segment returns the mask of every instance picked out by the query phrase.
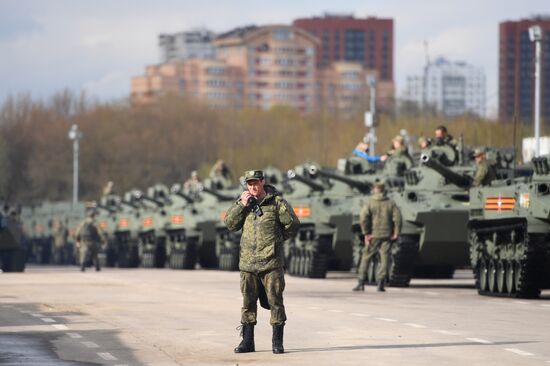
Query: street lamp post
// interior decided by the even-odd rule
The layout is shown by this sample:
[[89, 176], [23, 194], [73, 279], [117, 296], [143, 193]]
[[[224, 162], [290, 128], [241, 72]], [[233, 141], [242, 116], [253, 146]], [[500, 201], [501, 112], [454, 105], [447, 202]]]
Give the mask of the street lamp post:
[[367, 83], [369, 87], [370, 91], [370, 111], [365, 113], [365, 124], [369, 129], [368, 137], [369, 143], [369, 153], [371, 156], [375, 156], [375, 150], [377, 139], [376, 134], [375, 121], [375, 117], [376, 85], [376, 77], [373, 75], [369, 75], [367, 78]]
[[532, 42], [535, 42], [535, 103], [534, 120], [535, 142], [535, 156], [540, 156], [540, 86], [540, 69], [541, 47], [542, 31], [540, 26], [534, 25], [529, 28], [529, 37]]
[[73, 141], [73, 206], [78, 202], [78, 184], [79, 178], [78, 180], [79, 168], [79, 141], [83, 136], [82, 132], [78, 128], [77, 124], [73, 124], [68, 134], [69, 139]]

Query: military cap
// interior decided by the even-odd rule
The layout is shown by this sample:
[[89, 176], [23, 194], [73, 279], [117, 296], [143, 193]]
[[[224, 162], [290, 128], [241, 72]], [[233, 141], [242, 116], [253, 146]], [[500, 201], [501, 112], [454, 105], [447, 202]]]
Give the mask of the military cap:
[[377, 188], [381, 190], [379, 191], [384, 191], [385, 187], [384, 183], [378, 181], [373, 184], [373, 188]]
[[246, 171], [244, 177], [246, 182], [253, 180], [259, 180], [264, 179], [264, 174], [263, 170], [249, 170], [251, 171]]
[[399, 143], [403, 144], [404, 142], [404, 137], [400, 135], [395, 136], [392, 140], [393, 141], [399, 142]]
[[477, 149], [476, 147], [473, 154], [475, 158], [476, 157], [477, 157], [483, 154], [485, 154], [485, 148], [479, 147]]

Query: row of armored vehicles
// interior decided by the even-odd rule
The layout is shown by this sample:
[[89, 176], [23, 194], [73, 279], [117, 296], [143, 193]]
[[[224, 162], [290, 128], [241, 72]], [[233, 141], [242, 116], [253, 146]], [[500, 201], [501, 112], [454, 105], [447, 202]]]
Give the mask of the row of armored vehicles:
[[[359, 227], [359, 213], [361, 205], [368, 200], [373, 182], [385, 182], [390, 196], [400, 208], [403, 218], [403, 228], [399, 238], [392, 246], [389, 270], [389, 285], [407, 287], [412, 276], [450, 278], [456, 268], [473, 267], [479, 293], [503, 296], [537, 296], [541, 289], [549, 286], [548, 211], [545, 207], [545, 199], [550, 197], [550, 177], [543, 159], [535, 160], [533, 177], [527, 169], [516, 179], [508, 157], [499, 171], [498, 178], [490, 186], [472, 188], [472, 178], [476, 168], [464, 152], [445, 145], [424, 150], [415, 167], [401, 161], [388, 161], [384, 164], [368, 162], [360, 157], [341, 159], [335, 168], [324, 168], [312, 162], [301, 164], [285, 174], [275, 169], [266, 169], [267, 180], [281, 191], [293, 206], [301, 221], [301, 227], [296, 237], [289, 240], [285, 246], [286, 268], [291, 275], [318, 278], [324, 278], [328, 270], [353, 271], [361, 257], [363, 239]], [[204, 268], [238, 270], [239, 234], [229, 233], [223, 224], [224, 213], [240, 194], [242, 187], [221, 184], [215, 180], [193, 187], [155, 185], [145, 192], [133, 191], [121, 196], [111, 195], [103, 196], [94, 209], [99, 211], [98, 220], [108, 239], [104, 259], [107, 265], [182, 268], [194, 268], [197, 263]], [[368, 267], [368, 280], [375, 284], [378, 260], [375, 256]], [[33, 255], [43, 263], [48, 249]], [[34, 243], [44, 239], [34, 234]]]

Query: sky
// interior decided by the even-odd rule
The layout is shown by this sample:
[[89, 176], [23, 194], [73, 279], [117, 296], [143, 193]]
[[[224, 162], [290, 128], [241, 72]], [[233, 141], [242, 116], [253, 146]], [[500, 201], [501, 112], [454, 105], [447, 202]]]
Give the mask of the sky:
[[517, 20], [536, 14], [550, 14], [550, 3], [546, 0], [370, 0], [309, 1], [285, 0], [266, 2], [247, 0], [178, 0], [77, 0], [0, 0], [0, 103], [9, 95], [29, 93], [34, 97], [46, 99], [54, 93], [67, 88], [79, 92], [83, 90], [89, 95], [103, 101], [124, 98], [129, 94], [131, 77], [142, 74], [146, 65], [159, 63], [158, 34], [173, 33], [203, 26], [219, 33], [243, 25], [289, 24], [297, 17], [321, 16], [324, 12], [353, 14], [357, 17], [373, 16], [394, 19], [394, 70], [398, 98], [404, 88], [407, 76], [420, 74], [425, 61], [424, 41], [428, 42], [429, 55], [432, 60], [440, 55], [454, 61], [464, 61], [484, 68], [487, 78], [487, 99], [489, 115], [496, 113], [498, 80], [498, 28], [500, 21]]

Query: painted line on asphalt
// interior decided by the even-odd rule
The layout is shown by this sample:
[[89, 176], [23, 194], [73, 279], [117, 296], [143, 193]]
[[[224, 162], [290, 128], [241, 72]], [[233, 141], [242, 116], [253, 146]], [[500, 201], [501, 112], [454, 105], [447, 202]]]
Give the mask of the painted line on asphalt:
[[523, 301], [514, 301], [514, 303], [522, 305], [527, 305], [530, 303]]
[[78, 334], [80, 333], [68, 332], [67, 335], [72, 338], [75, 339], [83, 338], [82, 337], [82, 335]]
[[52, 324], [52, 327], [59, 330], [67, 330], [69, 329], [66, 325], [60, 324]]
[[111, 354], [107, 352], [100, 352], [96, 354], [102, 358], [102, 359], [112, 361], [119, 360]]
[[369, 315], [368, 314], [358, 313], [351, 313], [352, 316], [365, 317], [369, 317]]
[[432, 296], [437, 296], [441, 294], [437, 292], [428, 291], [425, 291], [424, 294]]
[[446, 330], [434, 330], [433, 332], [446, 335], [451, 335], [456, 336], [460, 335], [460, 333]]
[[375, 319], [388, 322], [397, 322], [397, 320], [389, 318], [375, 318]]
[[410, 323], [405, 323], [404, 325], [415, 328], [428, 328], [425, 326], [420, 324]]
[[81, 343], [87, 347], [90, 348], [99, 348], [99, 345], [93, 342], [89, 341], [82, 341]]
[[493, 344], [493, 342], [484, 339], [476, 338], [464, 338], [467, 340], [473, 342], [484, 344]]
[[534, 354], [528, 352], [515, 348], [506, 348], [503, 350], [514, 353], [518, 355], [525, 356], [534, 356]]
[[39, 313], [32, 313], [31, 316], [36, 317], [44, 317], [44, 315]]
[[541, 304], [542, 307], [550, 308], [550, 304]]
[[310, 307], [308, 307], [308, 309], [313, 310], [319, 310], [322, 308], [318, 307], [312, 306]]
[[329, 312], [336, 313], [343, 313], [343, 312], [342, 310], [332, 309], [333, 310], [329, 310]]
[[41, 318], [42, 321], [49, 323], [55, 323], [56, 321], [54, 319], [50, 318]]

